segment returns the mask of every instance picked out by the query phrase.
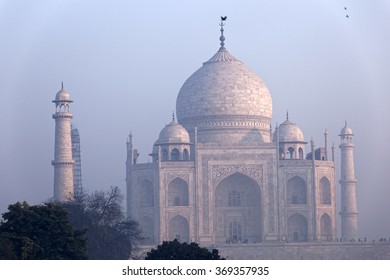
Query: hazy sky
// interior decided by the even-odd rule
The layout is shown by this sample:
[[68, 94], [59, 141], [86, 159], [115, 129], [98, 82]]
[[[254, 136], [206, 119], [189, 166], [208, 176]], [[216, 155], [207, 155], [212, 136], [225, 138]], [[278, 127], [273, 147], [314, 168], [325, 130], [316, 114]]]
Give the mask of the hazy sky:
[[[219, 23], [221, 15], [229, 16], [225, 28], [226, 48], [262, 78], [268, 87], [273, 99], [273, 126], [284, 121], [287, 109], [291, 120], [301, 127], [308, 142], [313, 137], [317, 147], [324, 144], [323, 133], [326, 128], [329, 133], [329, 144], [336, 144], [336, 165], [340, 162], [338, 135], [346, 119], [354, 134], [360, 236], [369, 238], [390, 237], [390, 186], [389, 182], [390, 136], [389, 89], [390, 83], [390, 2], [386, 0], [366, 1], [362, 0], [232, 1], [68, 1], [38, 0], [34, 1], [0, 0], [0, 212], [4, 212], [9, 204], [24, 200], [32, 204], [42, 202], [53, 195], [54, 122], [52, 115], [55, 109], [52, 101], [63, 83], [74, 101], [71, 109], [81, 138], [83, 183], [87, 190], [102, 190], [116, 184], [125, 192], [126, 139], [131, 129], [142, 162], [146, 162], [161, 129], [170, 122], [179, 90], [184, 81], [219, 49]], [[337, 182], [338, 196], [341, 188]]]

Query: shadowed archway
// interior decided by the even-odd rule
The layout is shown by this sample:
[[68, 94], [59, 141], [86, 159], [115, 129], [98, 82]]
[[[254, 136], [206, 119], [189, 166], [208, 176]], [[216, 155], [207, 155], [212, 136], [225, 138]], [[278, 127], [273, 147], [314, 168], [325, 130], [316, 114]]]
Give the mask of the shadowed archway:
[[169, 239], [172, 240], [176, 239], [181, 242], [189, 242], [189, 224], [187, 219], [180, 215], [178, 215], [174, 217], [169, 221]]
[[215, 239], [217, 243], [231, 243], [262, 242], [262, 225], [263, 223], [261, 189], [257, 182], [248, 176], [237, 172], [222, 180], [217, 186], [214, 193], [215, 205], [215, 214], [214, 218], [215, 232]]
[[293, 215], [289, 217], [287, 223], [288, 237], [288, 241], [293, 242], [307, 242], [308, 240], [308, 225], [306, 217], [300, 214], [293, 214]]
[[325, 213], [325, 214], [322, 215], [320, 221], [320, 238], [323, 240], [330, 241], [333, 239], [332, 228], [332, 223], [331, 219], [329, 215]]
[[189, 195], [188, 184], [183, 179], [179, 178], [176, 178], [170, 182], [168, 186], [168, 206], [188, 206], [189, 204]]

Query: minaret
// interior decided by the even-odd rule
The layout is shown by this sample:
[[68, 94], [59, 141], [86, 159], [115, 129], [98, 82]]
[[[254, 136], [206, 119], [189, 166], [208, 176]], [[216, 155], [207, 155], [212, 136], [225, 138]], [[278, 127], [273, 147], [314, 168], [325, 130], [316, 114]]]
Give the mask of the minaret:
[[61, 90], [56, 95], [54, 102], [56, 109], [55, 113], [52, 116], [55, 121], [55, 143], [54, 160], [51, 162], [54, 167], [54, 199], [60, 202], [64, 202], [68, 200], [72, 197], [74, 192], [73, 177], [73, 167], [75, 162], [72, 157], [71, 125], [72, 114], [70, 112], [70, 103], [72, 103], [69, 93], [65, 91], [62, 83]]
[[340, 213], [341, 217], [341, 237], [343, 241], [357, 240], [358, 236], [358, 227], [357, 218], [358, 214], [356, 200], [356, 181], [354, 173], [354, 164], [353, 153], [354, 145], [352, 142], [352, 138], [353, 134], [351, 129], [347, 127], [347, 123], [345, 121], [345, 127], [341, 131], [340, 135], [341, 139], [341, 143], [339, 146], [341, 150], [341, 177], [340, 181], [341, 187], [341, 209]]

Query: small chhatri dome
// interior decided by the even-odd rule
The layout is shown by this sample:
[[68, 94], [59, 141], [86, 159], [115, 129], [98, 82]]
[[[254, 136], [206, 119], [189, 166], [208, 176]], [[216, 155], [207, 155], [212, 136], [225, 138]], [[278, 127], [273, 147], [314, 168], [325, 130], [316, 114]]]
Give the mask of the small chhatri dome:
[[72, 102], [72, 100], [70, 98], [70, 94], [66, 91], [64, 90], [63, 81], [61, 85], [61, 89], [56, 95], [55, 100], [52, 101], [55, 102]]
[[165, 126], [161, 131], [158, 140], [153, 144], [155, 145], [168, 144], [189, 144], [190, 142], [190, 138], [188, 133], [186, 129], [177, 122], [174, 117], [173, 118], [172, 122]]
[[[288, 118], [288, 113], [287, 115], [287, 119], [277, 128], [278, 138], [279, 142], [304, 142], [304, 136], [302, 130], [295, 123], [291, 122]], [[274, 135], [275, 139], [276, 135]]]
[[347, 126], [347, 121], [345, 121], [345, 125], [342, 129], [339, 136], [346, 135], [352, 135], [353, 137], [352, 129]]

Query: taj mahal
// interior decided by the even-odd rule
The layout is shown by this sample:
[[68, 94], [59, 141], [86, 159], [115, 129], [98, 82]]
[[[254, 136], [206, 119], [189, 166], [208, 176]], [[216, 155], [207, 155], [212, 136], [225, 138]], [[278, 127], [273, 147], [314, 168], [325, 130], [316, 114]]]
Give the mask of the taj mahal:
[[[329, 153], [325, 133], [325, 146], [316, 148], [312, 140], [308, 153], [303, 132], [289, 117], [273, 131], [271, 127], [272, 109], [271, 94], [263, 81], [225, 48], [224, 25], [222, 20], [221, 25], [220, 47], [217, 52], [185, 81], [178, 94], [176, 104], [177, 117], [173, 114], [172, 121], [162, 129], [151, 150], [150, 155], [152, 159], [150, 163], [138, 163], [138, 151], [133, 147], [132, 140], [133, 135], [129, 135], [127, 143], [126, 182], [128, 216], [138, 220], [146, 237], [144, 243], [154, 245], [166, 240], [178, 239], [183, 242], [193, 241], [208, 245], [246, 243], [334, 241], [337, 237], [336, 186], [334, 154], [335, 146]], [[342, 159], [342, 178], [341, 237], [346, 240], [357, 239], [357, 215], [352, 136], [352, 130], [345, 124], [340, 133]]]
[[[354, 244], [358, 239], [358, 212], [356, 202], [356, 181], [354, 171], [354, 134], [345, 121], [340, 131], [340, 180], [336, 182], [335, 145], [328, 147], [326, 130], [322, 145], [307, 140], [299, 126], [287, 115], [282, 123], [272, 128], [272, 98], [265, 82], [225, 48], [224, 26], [226, 18], [222, 18], [220, 25], [220, 46], [216, 53], [209, 59], [184, 82], [177, 95], [176, 110], [170, 123], [163, 127], [149, 152], [150, 160], [146, 163], [139, 162], [139, 152], [133, 145], [133, 134], [129, 134], [126, 145], [126, 208], [127, 216], [138, 221], [143, 234], [142, 247], [155, 247], [164, 241], [177, 239], [182, 242], [196, 242], [203, 246], [219, 248], [224, 255], [231, 258], [258, 259], [264, 258], [293, 259], [299, 255], [314, 259], [323, 258], [337, 259], [384, 258], [390, 259], [390, 245]], [[70, 94], [62, 87], [53, 100], [56, 109], [53, 118], [55, 122], [54, 181], [54, 199], [60, 201], [67, 201], [78, 188], [73, 184], [81, 179], [79, 156], [72, 155], [71, 102]], [[336, 187], [340, 184], [341, 204], [336, 206]], [[337, 228], [339, 216], [341, 229]]]

